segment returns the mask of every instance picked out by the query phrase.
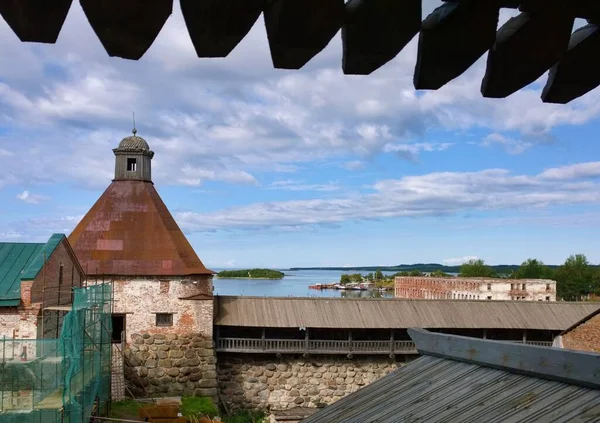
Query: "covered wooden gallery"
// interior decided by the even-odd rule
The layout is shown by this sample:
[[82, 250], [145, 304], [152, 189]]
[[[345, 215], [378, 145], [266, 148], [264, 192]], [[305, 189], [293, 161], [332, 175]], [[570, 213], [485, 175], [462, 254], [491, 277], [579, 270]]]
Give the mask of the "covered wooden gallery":
[[[341, 66], [345, 74], [368, 75], [392, 59], [418, 34], [418, 53], [414, 75], [415, 89], [438, 89], [464, 72], [487, 51], [487, 66], [480, 90], [484, 97], [503, 98], [533, 82], [550, 70], [541, 98], [546, 103], [567, 103], [600, 85], [600, 61], [595, 59], [600, 47], [600, 3], [593, 0], [560, 1], [556, 0], [448, 0], [423, 20], [421, 0], [202, 0], [180, 0], [181, 11], [198, 57], [226, 57], [246, 35], [262, 13], [274, 68], [300, 69], [326, 46], [340, 31], [343, 45]], [[172, 12], [174, 0], [102, 0], [79, 0], [91, 26], [109, 55], [136, 60], [141, 58], [157, 37]], [[45, 2], [30, 0], [9, 0], [0, 2], [0, 13], [21, 41], [55, 43], [72, 4], [72, 0]], [[518, 9], [521, 13], [498, 28], [498, 17], [500, 8]], [[587, 24], [573, 32], [575, 18], [587, 19]]]
[[415, 346], [407, 332], [408, 328], [418, 327], [432, 331], [472, 337], [549, 346], [556, 335], [600, 308], [600, 303], [492, 301], [380, 299], [286, 298], [215, 296], [215, 324], [214, 333], [217, 352], [295, 354], [384, 354], [392, 356], [398, 354], [417, 354]]

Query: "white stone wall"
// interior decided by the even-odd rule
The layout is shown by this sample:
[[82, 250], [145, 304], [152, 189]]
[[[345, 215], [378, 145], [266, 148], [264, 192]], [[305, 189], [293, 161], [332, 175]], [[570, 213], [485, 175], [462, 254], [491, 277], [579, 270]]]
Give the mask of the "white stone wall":
[[4, 313], [0, 314], [0, 340], [4, 337], [8, 338], [23, 339], [35, 339], [38, 337], [37, 330], [37, 324], [38, 308], [33, 308], [31, 309], [19, 309], [14, 313]]
[[453, 298], [460, 299], [503, 300], [553, 301], [556, 301], [556, 282], [549, 280], [525, 279], [518, 280], [498, 281], [497, 280], [485, 281], [478, 283], [478, 289], [470, 290], [462, 290], [452, 291]]
[[538, 279], [495, 279], [450, 277], [446, 278], [424, 277], [395, 277], [395, 296], [398, 298], [481, 300], [514, 300], [537, 301], [556, 301], [556, 282], [552, 280]]
[[[212, 338], [213, 318], [213, 302], [212, 298], [205, 300], [183, 300], [183, 298], [201, 294], [212, 296], [212, 280], [208, 278], [199, 279], [193, 282], [188, 278], [157, 279], [131, 278], [129, 279], [113, 279], [114, 289], [114, 297], [113, 314], [126, 314], [126, 341], [131, 342], [133, 334], [188, 334], [193, 333]], [[173, 326], [156, 326], [156, 313], [173, 313]]]
[[14, 331], [17, 329], [21, 321], [19, 313], [4, 313], [0, 315], [0, 338], [13, 338], [15, 335]]

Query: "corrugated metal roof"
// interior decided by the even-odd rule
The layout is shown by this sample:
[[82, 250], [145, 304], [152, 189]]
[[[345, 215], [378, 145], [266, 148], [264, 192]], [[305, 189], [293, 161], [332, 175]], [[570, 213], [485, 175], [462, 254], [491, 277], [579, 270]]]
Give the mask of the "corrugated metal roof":
[[600, 391], [485, 367], [474, 364], [429, 356], [424, 356], [331, 405], [304, 420], [303, 423], [376, 423], [421, 422], [571, 422], [600, 422]]
[[35, 279], [43, 267], [44, 265], [44, 261], [48, 259], [52, 254], [56, 248], [66, 237], [64, 234], [53, 234], [49, 240], [46, 244], [42, 244], [43, 246], [39, 252], [33, 258], [33, 259], [24, 271], [21, 277], [22, 280], [31, 280]]
[[216, 313], [215, 324], [227, 326], [263, 327], [360, 328], [380, 329], [417, 327], [428, 328], [462, 328], [564, 330], [587, 315], [599, 309], [600, 303], [537, 302], [511, 301], [421, 300], [391, 299], [362, 299], [241, 297], [217, 296], [216, 301]]
[[45, 244], [41, 243], [0, 243], [0, 301], [2, 306], [15, 306], [19, 304], [20, 300], [20, 282], [24, 272], [43, 248]]
[[185, 237], [151, 182], [127, 180], [113, 181], [69, 236], [69, 240], [85, 272], [90, 275], [160, 276], [165, 275], [181, 276], [188, 275], [206, 275], [215, 273], [205, 267]]

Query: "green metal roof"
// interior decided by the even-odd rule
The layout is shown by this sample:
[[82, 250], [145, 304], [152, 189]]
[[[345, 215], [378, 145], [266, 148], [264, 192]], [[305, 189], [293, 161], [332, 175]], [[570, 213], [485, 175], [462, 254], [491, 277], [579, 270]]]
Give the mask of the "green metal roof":
[[54, 234], [47, 243], [6, 243], [0, 242], [0, 307], [18, 306], [20, 302], [20, 294], [21, 280], [34, 280], [42, 268], [44, 263], [44, 258], [48, 259], [65, 235], [61, 234]]
[[48, 259], [65, 236], [64, 234], [53, 234], [47, 243], [43, 245], [42, 249], [38, 253], [24, 270], [23, 274], [21, 276], [21, 280], [31, 280], [35, 279], [41, 270], [44, 264], [45, 260]]

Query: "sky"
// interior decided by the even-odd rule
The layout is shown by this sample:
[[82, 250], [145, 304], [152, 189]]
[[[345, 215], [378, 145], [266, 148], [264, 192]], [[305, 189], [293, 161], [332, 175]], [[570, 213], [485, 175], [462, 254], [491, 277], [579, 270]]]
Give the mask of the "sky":
[[[21, 43], [3, 20], [0, 25], [0, 241], [41, 242], [57, 231], [68, 234], [111, 182], [114, 169], [113, 149], [132, 130], [132, 110], [136, 113], [137, 130], [155, 152], [152, 175], [155, 186], [204, 264], [214, 268], [258, 266], [270, 267], [388, 265], [423, 262], [458, 264], [476, 256], [491, 264], [515, 264], [533, 256], [549, 264], [560, 264], [571, 254], [584, 253], [592, 263], [600, 263], [600, 142], [600, 90], [595, 90], [567, 105], [543, 104], [539, 97], [547, 76], [505, 99], [484, 99], [480, 93], [486, 54], [462, 76], [436, 91], [415, 91], [412, 81], [417, 49], [416, 38], [393, 60], [369, 76], [344, 76], [341, 69], [341, 33], [300, 71], [273, 70], [262, 16], [233, 52], [224, 59], [197, 59], [177, 2], [172, 14], [151, 48], [139, 62], [109, 57], [90, 27], [78, 3], [74, 1], [56, 45]], [[425, 0], [423, 14], [428, 15], [441, 1]], [[502, 9], [500, 25], [517, 12]]]

